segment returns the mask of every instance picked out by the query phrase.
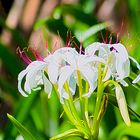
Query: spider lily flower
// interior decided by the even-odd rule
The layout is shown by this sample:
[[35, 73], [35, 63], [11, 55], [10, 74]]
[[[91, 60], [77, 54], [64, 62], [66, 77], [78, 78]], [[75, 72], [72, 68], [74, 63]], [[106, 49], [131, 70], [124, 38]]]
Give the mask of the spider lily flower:
[[111, 71], [108, 71], [104, 79], [104, 81], [108, 80], [110, 77], [111, 76], [117, 80], [119, 82], [125, 86], [127, 86], [127, 84], [123, 79], [129, 76], [130, 72], [130, 63], [127, 51], [124, 46], [120, 43], [114, 44], [108, 44], [96, 42], [88, 46], [85, 50], [85, 54], [90, 55], [90, 56], [97, 55], [102, 58], [107, 62], [109, 66]]
[[[26, 97], [28, 96], [27, 93], [30, 94], [32, 90], [36, 90], [41, 89], [37, 87], [40, 85], [44, 85], [44, 91], [48, 93], [50, 96], [52, 89], [52, 85], [45, 75], [44, 73], [46, 66], [47, 68], [47, 64], [46, 62], [38, 61], [34, 61], [30, 63], [25, 70], [21, 71], [18, 76], [18, 89], [21, 94]], [[22, 88], [22, 82], [24, 78], [25, 76], [24, 91]]]
[[[19, 91], [22, 95], [26, 97], [28, 96], [27, 93], [30, 94], [32, 90], [35, 90], [40, 89], [39, 86], [40, 85], [44, 85], [44, 91], [49, 94], [47, 95], [50, 96], [51, 94], [52, 88], [52, 84], [56, 84], [59, 74], [60, 69], [64, 64], [65, 66], [65, 62], [64, 62], [62, 57], [64, 54], [65, 53], [69, 51], [74, 52], [76, 52], [75, 49], [70, 48], [66, 47], [68, 48], [61, 48], [56, 51], [52, 54], [49, 55], [45, 58], [37, 57], [38, 60], [32, 62], [28, 57], [27, 55], [25, 56], [23, 56], [21, 51], [19, 50], [20, 55], [22, 58], [28, 65], [26, 69], [19, 73], [18, 78], [18, 87]], [[25, 77], [24, 89], [24, 91], [22, 87], [22, 82]], [[46, 77], [44, 72], [47, 72], [49, 79]]]
[[88, 82], [89, 86], [89, 90], [88, 93], [84, 93], [83, 96], [89, 97], [93, 91], [94, 91], [97, 86], [97, 82], [98, 70], [97, 68], [93, 68], [91, 64], [91, 63], [96, 62], [106, 63], [103, 59], [95, 56], [96, 57], [90, 57], [86, 55], [82, 55], [77, 53], [73, 53], [67, 52], [63, 57], [67, 64], [64, 68], [63, 66], [60, 72], [60, 76], [58, 82], [58, 89], [61, 98], [66, 98], [67, 96], [65, 95], [68, 95], [65, 90], [64, 87], [65, 82], [68, 81], [68, 82], [70, 86], [70, 80], [73, 76], [75, 80], [73, 80], [74, 84], [72, 90], [73, 88], [73, 95], [75, 92], [75, 88], [76, 82], [78, 85], [78, 73], [79, 71], [82, 78], [83, 79]]
[[77, 53], [75, 49], [73, 48], [68, 47], [64, 47], [64, 48], [57, 49], [54, 53], [49, 55], [49, 56], [44, 59], [44, 61], [48, 63], [47, 71], [49, 78], [50, 81], [54, 84], [56, 84], [58, 82], [58, 78], [60, 71], [61, 68], [66, 65], [66, 63], [64, 59], [63, 60], [64, 54], [65, 56], [67, 52], [73, 53]]

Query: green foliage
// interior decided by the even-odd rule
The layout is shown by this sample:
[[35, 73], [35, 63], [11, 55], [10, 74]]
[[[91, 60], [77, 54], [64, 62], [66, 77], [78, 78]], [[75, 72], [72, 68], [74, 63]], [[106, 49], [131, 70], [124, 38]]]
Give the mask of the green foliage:
[[30, 132], [20, 123], [12, 116], [8, 114], [7, 115], [10, 120], [18, 130], [20, 134], [24, 137], [25, 140], [36, 140]]
[[[8, 114], [10, 121], [6, 122], [6, 127], [1, 126], [2, 123], [0, 122], [0, 139], [5, 140], [9, 140], [16, 139], [17, 135], [18, 135], [17, 130], [24, 136], [25, 140], [35, 139], [36, 137], [40, 140], [46, 140], [55, 135], [58, 135], [51, 140], [61, 137], [66, 138], [68, 134], [76, 134], [76, 136], [71, 138], [76, 139], [81, 139], [76, 137], [81, 136], [81, 133], [76, 130], [73, 126], [67, 119], [62, 109], [58, 100], [55, 92], [53, 91], [51, 99], [48, 99], [47, 94], [42, 91], [34, 92], [27, 98], [22, 97], [17, 90], [17, 76], [19, 72], [23, 69], [23, 64], [16, 53], [16, 49], [19, 45], [22, 48], [27, 47], [27, 42], [30, 38], [25, 38], [23, 34], [18, 30], [9, 28], [5, 23], [4, 19], [0, 18], [0, 27], [7, 30], [12, 36], [16, 44], [16, 47], [7, 46], [0, 41], [0, 69], [2, 65], [1, 73], [0, 73], [0, 117], [4, 115], [5, 106], [1, 106], [6, 103], [11, 106], [12, 110], [7, 111], [12, 113], [15, 118]], [[50, 32], [60, 36], [64, 43], [66, 43], [67, 33], [69, 31], [74, 35], [74, 39], [77, 44], [82, 41], [84, 47], [93, 42], [97, 40], [102, 42], [100, 32], [101, 31], [107, 28], [110, 24], [106, 22], [99, 22], [96, 17], [93, 11], [95, 5], [95, 1], [90, 0], [88, 1], [80, 0], [79, 4], [75, 5], [65, 5], [57, 6], [54, 10], [51, 16], [45, 18], [34, 23], [34, 29], [37, 30], [41, 28], [46, 32]], [[129, 112], [131, 116], [132, 122], [132, 126], [129, 128], [123, 124], [121, 119], [120, 114], [113, 106], [117, 107], [117, 103], [113, 93], [109, 95], [109, 104], [102, 123], [101, 128], [99, 139], [104, 140], [109, 138], [111, 140], [120, 139], [124, 136], [131, 140], [131, 137], [135, 137], [140, 140], [140, 132], [139, 134], [140, 126], [140, 102], [140, 84], [135, 85], [137, 86], [132, 85], [124, 89], [128, 105]], [[128, 10], [128, 23], [130, 27], [128, 29], [130, 36], [124, 36], [120, 39], [126, 47], [132, 51], [128, 52], [133, 56], [140, 62], [140, 46], [139, 35], [140, 31], [139, 8], [139, 0], [128, 0], [126, 3]], [[133, 72], [131, 76], [127, 81], [132, 81], [136, 76], [137, 71], [136, 67], [132, 63], [132, 68]], [[92, 95], [92, 99], [89, 103], [89, 109], [92, 114], [94, 108], [91, 104], [91, 102], [95, 102], [96, 93]], [[103, 35], [106, 36], [104, 32], [103, 31]], [[49, 37], [50, 43], [52, 41]], [[25, 126], [21, 125], [25, 123]], [[62, 113], [62, 118], [60, 117]], [[31, 130], [30, 132], [27, 130]]]

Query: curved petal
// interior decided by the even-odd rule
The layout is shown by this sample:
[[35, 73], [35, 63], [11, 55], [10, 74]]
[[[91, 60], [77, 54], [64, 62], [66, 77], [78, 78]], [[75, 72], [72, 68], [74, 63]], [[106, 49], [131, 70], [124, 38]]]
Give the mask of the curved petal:
[[[44, 69], [45, 65], [45, 63], [39, 63], [36, 65], [32, 66], [32, 69], [28, 72], [26, 76], [26, 79], [25, 83], [24, 88], [26, 92], [31, 93], [31, 89], [37, 87], [38, 85], [37, 84], [37, 80], [43, 79], [42, 78], [42, 73], [40, 71]], [[40, 79], [37, 79], [38, 78]]]
[[48, 95], [49, 98], [51, 95], [52, 89], [52, 85], [45, 75], [43, 71], [43, 80], [44, 90]]
[[96, 42], [91, 44], [85, 48], [85, 54], [87, 55], [91, 55], [89, 56], [95, 55], [95, 51], [96, 53], [97, 49], [98, 51], [102, 43]]
[[80, 71], [83, 76], [86, 81], [87, 79], [87, 81], [89, 84], [89, 89], [88, 93], [86, 93], [85, 92], [84, 97], [90, 97], [90, 96], [97, 86], [96, 81], [97, 83], [97, 75], [98, 75], [96, 70], [93, 70], [90, 66], [86, 65], [82, 67], [81, 66]]
[[58, 78], [59, 72], [59, 65], [52, 62], [52, 64], [51, 62], [48, 66], [48, 73], [49, 79], [54, 85], [56, 83]]
[[126, 61], [122, 61], [122, 59], [119, 54], [116, 53], [116, 66], [117, 74], [119, 75], [120, 79], [124, 79], [124, 78], [129, 76], [130, 72], [130, 63], [129, 59], [126, 59]]
[[25, 68], [25, 70], [21, 71], [18, 76], [18, 89], [21, 94], [25, 97], [27, 97], [28, 96], [24, 90], [22, 88], [22, 80], [27, 73], [28, 72]]
[[132, 83], [136, 83], [140, 81], [140, 73], [132, 82]]
[[64, 91], [63, 93], [64, 89], [63, 87], [65, 83], [70, 77], [73, 73], [74, 71], [74, 69], [69, 66], [66, 66], [62, 68], [60, 74], [58, 82], [58, 89], [60, 96], [61, 99], [63, 96]]
[[136, 65], [136, 66], [140, 71], [140, 65], [139, 64], [133, 57], [129, 56], [129, 60], [130, 58]]
[[128, 59], [128, 54], [126, 48], [120, 43], [116, 44], [112, 44], [112, 45], [115, 49], [115, 51], [116, 49], [118, 53], [120, 58], [121, 58], [121, 61], [124, 62]]
[[74, 95], [76, 90], [76, 81], [73, 75], [71, 77], [70, 75], [69, 83], [69, 87], [72, 95]]

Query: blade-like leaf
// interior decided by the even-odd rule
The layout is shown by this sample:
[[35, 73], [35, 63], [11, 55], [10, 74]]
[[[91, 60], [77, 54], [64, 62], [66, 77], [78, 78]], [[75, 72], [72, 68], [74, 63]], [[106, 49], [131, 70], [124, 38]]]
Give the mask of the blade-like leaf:
[[[91, 36], [100, 31], [108, 27], [109, 25], [110, 27], [110, 24], [106, 22], [104, 23], [100, 23], [92, 26], [86, 31], [82, 33], [79, 33], [82, 34], [82, 41], [84, 41]], [[79, 36], [81, 35], [77, 35]]]
[[51, 138], [50, 140], [58, 140], [63, 139], [68, 137], [75, 136], [82, 137], [82, 134], [76, 129], [71, 129], [63, 133], [58, 135]]
[[23, 136], [25, 140], [36, 140], [30, 132], [20, 123], [12, 116], [8, 114], [7, 115], [8, 117], [13, 124], [17, 129], [22, 136]]

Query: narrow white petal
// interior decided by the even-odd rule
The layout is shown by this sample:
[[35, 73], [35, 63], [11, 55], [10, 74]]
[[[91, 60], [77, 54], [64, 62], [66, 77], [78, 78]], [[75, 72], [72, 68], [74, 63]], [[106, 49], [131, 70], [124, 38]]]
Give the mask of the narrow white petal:
[[126, 59], [126, 61], [122, 61], [122, 59], [119, 54], [116, 53], [116, 66], [117, 74], [119, 75], [120, 79], [124, 79], [124, 78], [129, 76], [130, 72], [130, 63], [129, 59]]
[[102, 43], [96, 42], [90, 45], [85, 48], [85, 54], [87, 55], [91, 55], [89, 56], [95, 55], [95, 52], [99, 50], [101, 47]]
[[138, 83], [140, 80], [140, 74], [131, 82], [134, 83]]
[[129, 60], [130, 58], [136, 65], [136, 66], [140, 71], [140, 65], [139, 64], [133, 57], [129, 56]]
[[85, 93], [84, 96], [90, 97], [90, 96], [95, 89], [97, 85], [96, 86], [97, 77], [98, 73], [97, 75], [97, 71], [93, 70], [92, 68], [87, 65], [85, 65], [85, 66], [80, 68], [80, 71], [84, 78], [89, 84], [89, 89], [88, 93]]
[[61, 98], [63, 95], [62, 94], [64, 93], [62, 91], [65, 89], [63, 87], [65, 83], [70, 77], [74, 71], [74, 69], [69, 66], [66, 66], [62, 68], [60, 74], [58, 82], [58, 90], [60, 94]]
[[48, 95], [49, 98], [51, 95], [52, 89], [52, 85], [43, 72], [43, 78], [44, 84], [43, 82], [44, 86], [44, 90]]
[[112, 44], [113, 48], [115, 48], [115, 51], [116, 49], [120, 57], [122, 62], [125, 62], [128, 58], [128, 54], [126, 48], [120, 43], [116, 44]]
[[57, 81], [59, 72], [59, 65], [52, 62], [52, 64], [51, 62], [48, 66], [48, 75], [50, 80], [54, 85]]
[[38, 63], [36, 66], [35, 64], [33, 68], [32, 66], [32, 69], [28, 72], [26, 76], [26, 80], [25, 83], [24, 88], [26, 92], [31, 93], [31, 91], [32, 89], [37, 87], [38, 85], [37, 84], [36, 77], [38, 77], [42, 78], [41, 72], [40, 71], [44, 69], [45, 65], [42, 63]]
[[76, 88], [76, 81], [74, 77], [75, 76], [71, 76], [69, 79], [69, 87], [72, 94], [73, 96], [75, 94]]
[[68, 52], [63, 55], [63, 59], [70, 65], [74, 67], [76, 67], [77, 59], [78, 55], [70, 52]]
[[27, 97], [28, 96], [22, 88], [22, 80], [27, 73], [27, 70], [24, 70], [20, 72], [18, 76], [18, 89], [21, 94], [25, 97]]
[[126, 124], [126, 125], [130, 126], [131, 124], [129, 116], [126, 102], [123, 90], [122, 89], [120, 86], [116, 86], [116, 96], [119, 108], [121, 114], [123, 119]]
[[124, 87], [128, 87], [128, 83], [123, 80], [118, 81], [120, 80], [117, 81], [121, 83], [120, 84], [124, 86]]

